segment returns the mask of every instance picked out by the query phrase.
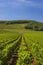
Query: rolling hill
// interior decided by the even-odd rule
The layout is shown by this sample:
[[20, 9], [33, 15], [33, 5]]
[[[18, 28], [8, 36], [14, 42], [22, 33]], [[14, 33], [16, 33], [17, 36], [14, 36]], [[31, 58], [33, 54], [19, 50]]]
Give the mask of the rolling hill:
[[[38, 31], [43, 31], [43, 23], [42, 22], [38, 22], [33, 20], [14, 20], [10, 21], [0, 21], [0, 28], [3, 28], [1, 29], [5, 28], [6, 30], [6, 28], [19, 29], [28, 29]], [[1, 26], [1, 24], [2, 24], [2, 25]]]

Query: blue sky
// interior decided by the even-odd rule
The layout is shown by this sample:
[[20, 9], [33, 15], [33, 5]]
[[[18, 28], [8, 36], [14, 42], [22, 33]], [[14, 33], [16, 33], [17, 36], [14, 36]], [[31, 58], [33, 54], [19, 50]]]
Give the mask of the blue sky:
[[0, 20], [33, 20], [42, 21], [43, 23], [43, 0], [0, 0]]

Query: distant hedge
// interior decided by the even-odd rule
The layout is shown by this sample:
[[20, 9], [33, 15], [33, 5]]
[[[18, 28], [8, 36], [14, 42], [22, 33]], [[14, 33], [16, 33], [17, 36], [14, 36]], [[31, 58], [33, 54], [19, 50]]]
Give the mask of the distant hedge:
[[36, 31], [43, 31], [43, 27], [39, 25], [36, 25], [33, 24], [25, 26], [25, 29], [35, 30]]

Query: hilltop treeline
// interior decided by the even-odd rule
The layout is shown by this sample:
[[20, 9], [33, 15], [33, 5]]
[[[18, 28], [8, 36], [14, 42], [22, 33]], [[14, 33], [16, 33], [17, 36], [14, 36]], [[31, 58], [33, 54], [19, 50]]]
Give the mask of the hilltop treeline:
[[[6, 26], [12, 24], [24, 24], [25, 26], [24, 29], [28, 29], [38, 31], [43, 31], [43, 23], [32, 20], [13, 20], [9, 21], [0, 21], [0, 24], [6, 24]], [[25, 25], [25, 24], [26, 24], [27, 25]]]
[[25, 26], [25, 29], [29, 29], [37, 31], [43, 31], [43, 23], [34, 21], [35, 22], [31, 21], [26, 25], [28, 26]]
[[28, 25], [24, 28], [27, 29], [38, 31], [43, 31], [43, 27], [42, 27], [35, 25], [31, 26], [30, 24], [28, 27]]
[[0, 21], [0, 24], [22, 24], [29, 23], [29, 21], [25, 20], [14, 20], [12, 21]]

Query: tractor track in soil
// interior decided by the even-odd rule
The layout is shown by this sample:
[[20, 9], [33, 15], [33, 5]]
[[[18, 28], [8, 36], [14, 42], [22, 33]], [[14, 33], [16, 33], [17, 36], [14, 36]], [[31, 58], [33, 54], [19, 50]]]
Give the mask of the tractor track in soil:
[[28, 46], [28, 44], [25, 39], [25, 37], [23, 37], [25, 43], [28, 51], [30, 51], [30, 52], [31, 64], [34, 65], [38, 65], [38, 62], [37, 64], [36, 60], [33, 55], [31, 51]]
[[16, 64], [18, 57], [18, 51], [20, 47], [22, 38], [22, 35], [21, 37], [18, 44], [15, 49], [13, 54], [7, 64], [8, 65], [16, 65]]

